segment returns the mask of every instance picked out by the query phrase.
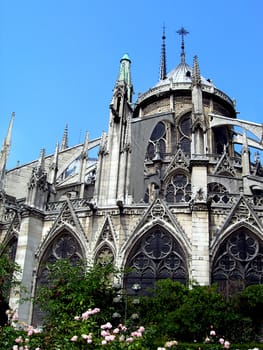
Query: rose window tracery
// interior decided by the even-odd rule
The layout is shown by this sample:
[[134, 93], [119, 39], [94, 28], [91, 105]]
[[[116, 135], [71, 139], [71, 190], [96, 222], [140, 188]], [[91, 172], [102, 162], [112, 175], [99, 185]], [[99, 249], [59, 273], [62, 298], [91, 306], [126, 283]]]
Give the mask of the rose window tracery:
[[165, 197], [167, 202], [170, 203], [189, 202], [191, 199], [191, 185], [188, 177], [183, 173], [177, 173], [171, 177], [167, 185], [166, 186]]
[[225, 240], [221, 245], [215, 257], [212, 270], [212, 282], [216, 282], [218, 285], [220, 290], [228, 294], [244, 288], [249, 285], [263, 283], [263, 245], [248, 229], [243, 227], [238, 230]]
[[108, 245], [103, 245], [99, 250], [97, 254], [96, 255], [95, 261], [100, 264], [104, 265], [106, 264], [113, 263], [114, 261], [114, 257], [113, 253], [111, 249]]
[[141, 292], [145, 294], [149, 289], [154, 287], [156, 281], [165, 278], [170, 278], [185, 284], [186, 283], [187, 275], [186, 260], [185, 255], [181, 247], [171, 234], [160, 226], [157, 225], [145, 234], [134, 246], [128, 258], [126, 266], [128, 272], [125, 277], [124, 281], [125, 287], [128, 293], [132, 293], [132, 286], [135, 284], [139, 284], [141, 288]]

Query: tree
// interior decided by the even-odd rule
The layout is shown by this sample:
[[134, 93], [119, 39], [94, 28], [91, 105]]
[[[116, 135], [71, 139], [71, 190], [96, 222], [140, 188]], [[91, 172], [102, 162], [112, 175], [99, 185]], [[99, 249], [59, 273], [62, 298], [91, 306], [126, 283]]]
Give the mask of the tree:
[[9, 308], [8, 301], [11, 288], [17, 286], [19, 282], [17, 275], [20, 271], [20, 267], [14, 262], [11, 259], [6, 251], [5, 252], [1, 246], [0, 251], [2, 251], [0, 258], [0, 326], [5, 325], [7, 321], [7, 317], [6, 312]]

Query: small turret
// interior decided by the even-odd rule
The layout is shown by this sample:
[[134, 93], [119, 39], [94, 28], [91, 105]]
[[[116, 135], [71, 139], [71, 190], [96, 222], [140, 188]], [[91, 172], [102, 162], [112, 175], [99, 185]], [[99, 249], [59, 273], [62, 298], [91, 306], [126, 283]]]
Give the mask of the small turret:
[[123, 82], [126, 84], [127, 88], [127, 92], [128, 102], [132, 103], [132, 98], [133, 88], [131, 80], [131, 73], [130, 69], [131, 61], [128, 55], [129, 54], [124, 54], [124, 55], [120, 61], [121, 65], [120, 66], [120, 70], [119, 75], [118, 82]]
[[202, 114], [203, 112], [202, 94], [201, 83], [201, 78], [199, 65], [197, 56], [194, 56], [193, 70], [192, 75], [192, 94], [193, 112], [196, 114]]
[[197, 56], [195, 56], [194, 59], [192, 75], [192, 140], [191, 149], [192, 157], [198, 156], [198, 158], [202, 157], [206, 157], [205, 153], [207, 148], [207, 132], [206, 134], [207, 128], [206, 121], [203, 108], [203, 101], [202, 94], [201, 77], [200, 70]]
[[31, 206], [40, 209], [44, 209], [44, 208], [46, 204], [48, 193], [48, 189], [47, 174], [45, 170], [45, 149], [42, 149], [40, 153], [39, 159], [36, 166], [32, 169], [32, 174], [28, 184], [28, 193], [26, 203]]

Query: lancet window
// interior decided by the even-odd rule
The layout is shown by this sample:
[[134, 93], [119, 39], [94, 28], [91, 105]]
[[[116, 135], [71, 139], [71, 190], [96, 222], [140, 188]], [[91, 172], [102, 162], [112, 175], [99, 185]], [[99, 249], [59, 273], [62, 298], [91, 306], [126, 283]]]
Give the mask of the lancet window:
[[179, 143], [181, 148], [185, 154], [190, 154], [191, 148], [190, 142], [191, 126], [191, 114], [189, 113], [185, 115], [180, 119], [178, 127], [178, 134], [179, 132], [178, 143]]
[[134, 246], [128, 258], [126, 266], [127, 271], [131, 271], [126, 274], [124, 282], [128, 294], [132, 294], [133, 287], [135, 284], [140, 285], [140, 289], [142, 293], [147, 294], [149, 288], [153, 288], [156, 281], [168, 278], [178, 281], [184, 284], [186, 283], [187, 277], [186, 259], [182, 248], [178, 242], [170, 233], [160, 226], [156, 225], [141, 238]]
[[6, 249], [7, 254], [11, 261], [15, 262], [16, 253], [17, 249], [17, 244], [18, 242], [17, 237], [14, 236], [10, 241], [7, 246]]
[[161, 122], [159, 122], [155, 127], [151, 135], [148, 145], [146, 158], [151, 160], [155, 158], [156, 157], [160, 157], [161, 159], [164, 157], [166, 150], [166, 141], [167, 136], [166, 133], [166, 127], [165, 123]]
[[216, 127], [218, 128], [214, 128], [214, 134], [215, 152], [217, 154], [221, 154], [224, 152], [224, 148], [227, 146], [228, 142], [228, 140], [227, 131], [225, 127]]
[[254, 284], [263, 284], [263, 243], [245, 227], [242, 227], [229, 236], [221, 245], [215, 257], [212, 270], [212, 282], [216, 282], [220, 290], [226, 295], [230, 295], [245, 288], [246, 286]]
[[[68, 259], [73, 265], [80, 261], [83, 257], [80, 245], [74, 237], [67, 231], [63, 231], [50, 243], [40, 263], [36, 281], [36, 292], [40, 287], [48, 283], [49, 268], [49, 264], [52, 264], [61, 259]], [[33, 325], [41, 325], [41, 313], [38, 307], [35, 305], [33, 312]]]

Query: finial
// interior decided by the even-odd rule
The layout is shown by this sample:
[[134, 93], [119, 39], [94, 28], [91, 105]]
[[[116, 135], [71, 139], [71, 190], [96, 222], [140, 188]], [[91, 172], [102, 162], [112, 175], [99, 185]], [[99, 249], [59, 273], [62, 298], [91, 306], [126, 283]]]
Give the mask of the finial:
[[193, 71], [192, 76], [192, 82], [193, 86], [200, 86], [201, 84], [201, 78], [199, 65], [198, 61], [198, 57], [196, 54], [194, 57]]
[[181, 63], [185, 63], [185, 58], [184, 43], [184, 36], [190, 33], [183, 27], [181, 27], [177, 32], [180, 36], [181, 34], [182, 39], [181, 46]]
[[40, 152], [40, 156], [39, 156], [37, 168], [42, 170], [43, 171], [45, 167], [45, 148], [42, 148]]
[[68, 149], [68, 124], [66, 124], [64, 131], [63, 137], [60, 149], [62, 151], [66, 149], [67, 147]]
[[166, 79], [166, 73], [167, 75], [166, 68], [166, 47], [165, 38], [166, 40], [165, 31], [165, 26], [163, 26], [162, 44], [161, 56], [160, 73], [160, 80], [162, 80]]
[[3, 143], [2, 147], [0, 151], [0, 189], [2, 189], [3, 185], [4, 178], [6, 169], [6, 166], [10, 150], [11, 146], [11, 137], [15, 113], [13, 112], [11, 116], [11, 117], [7, 133]]

